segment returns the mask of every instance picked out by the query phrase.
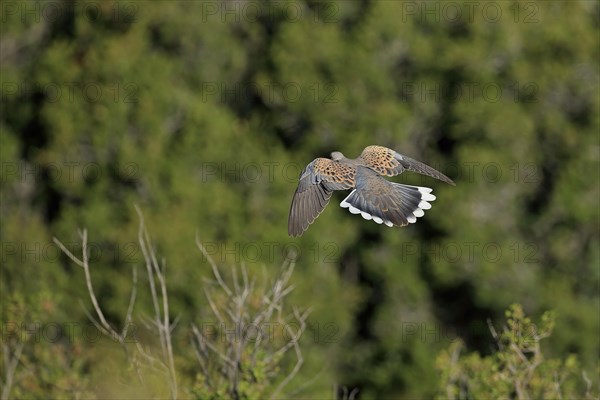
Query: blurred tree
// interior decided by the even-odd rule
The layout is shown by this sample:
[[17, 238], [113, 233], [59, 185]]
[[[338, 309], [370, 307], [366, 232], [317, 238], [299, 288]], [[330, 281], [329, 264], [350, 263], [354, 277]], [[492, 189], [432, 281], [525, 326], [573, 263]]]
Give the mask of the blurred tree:
[[[561, 316], [549, 341], [549, 358], [575, 353], [586, 370], [598, 366], [600, 252], [599, 248], [599, 68], [598, 1], [449, 3], [434, 1], [157, 2], [114, 1], [86, 2], [3, 1], [0, 11], [2, 112], [0, 118], [2, 280], [2, 321], [12, 300], [35, 310], [35, 293], [47, 293], [53, 309], [40, 315], [40, 324], [87, 321], [74, 299], [85, 298], [84, 286], [72, 283], [80, 278], [50, 239], [56, 235], [75, 252], [79, 251], [76, 229], [86, 226], [96, 232], [91, 247], [98, 298], [110, 319], [119, 323], [127, 308], [130, 265], [144, 262], [132, 239], [137, 229], [133, 203], [143, 208], [160, 254], [169, 260], [173, 315], [188, 323], [209, 307], [198, 288], [210, 267], [205, 257], [190, 250], [197, 232], [217, 262], [242, 264], [252, 271], [281, 262], [292, 248], [298, 253], [293, 301], [314, 307], [306, 328], [315, 340], [306, 344], [305, 364], [297, 379], [307, 397], [329, 396], [333, 384], [359, 389], [362, 397], [432, 397], [438, 377], [433, 368], [436, 354], [458, 335], [469, 349], [488, 355], [486, 318], [498, 319], [510, 303], [519, 302], [529, 314], [552, 308]], [[441, 187], [429, 179], [402, 175], [401, 181], [433, 187], [438, 198], [432, 210], [413, 227], [386, 230], [331, 206], [301, 239], [288, 239], [285, 220], [298, 173], [309, 161], [337, 149], [353, 157], [368, 144], [382, 144], [426, 162], [454, 178], [457, 187]], [[151, 311], [151, 297], [140, 295], [138, 305]], [[58, 352], [67, 350], [47, 341], [38, 344]], [[90, 371], [75, 369], [84, 377], [102, 379]]]

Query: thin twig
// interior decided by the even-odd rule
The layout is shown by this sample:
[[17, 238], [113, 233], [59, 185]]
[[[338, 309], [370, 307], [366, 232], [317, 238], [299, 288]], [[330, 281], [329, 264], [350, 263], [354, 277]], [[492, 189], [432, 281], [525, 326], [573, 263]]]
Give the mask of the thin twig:
[[10, 353], [10, 349], [8, 345], [2, 345], [5, 359], [5, 377], [1, 397], [2, 400], [8, 399], [12, 388], [16, 367], [18, 366], [24, 345], [24, 342], [18, 342], [18, 343], [11, 357]]
[[[177, 399], [177, 378], [175, 369], [171, 335], [171, 326], [169, 316], [169, 311], [168, 294], [164, 272], [166, 269], [166, 264], [164, 261], [162, 271], [159, 265], [148, 232], [145, 228], [144, 218], [140, 209], [136, 204], [135, 208], [140, 220], [140, 225], [138, 237], [146, 265], [155, 313], [155, 322], [159, 336], [165, 364], [168, 370], [169, 384], [172, 399]], [[154, 274], [158, 280], [161, 293], [160, 295], [162, 302], [162, 313], [159, 304], [158, 295], [154, 280]]]
[[83, 262], [71, 253], [55, 236], [53, 239], [54, 243], [58, 245], [63, 252], [64, 253], [74, 262], [78, 265], [83, 268]]
[[224, 282], [213, 259], [208, 253], [206, 249], [202, 244], [199, 239], [198, 233], [196, 233], [195, 243], [204, 256], [208, 261], [211, 266], [213, 273], [217, 280], [219, 284], [229, 297], [233, 294]]
[[105, 331], [109, 332], [108, 336], [112, 336], [117, 340], [122, 343], [123, 341], [121, 337], [112, 327], [107, 321], [100, 306], [94, 291], [90, 272], [88, 251], [87, 244], [87, 231], [85, 228], [80, 234], [82, 241], [82, 258], [81, 260], [75, 257], [57, 238], [53, 238], [54, 242], [60, 247], [63, 252], [77, 264], [83, 268], [84, 272], [87, 290], [96, 314], [99, 320], [98, 325], [100, 325], [105, 329], [101, 331]]
[[137, 294], [137, 268], [134, 266], [132, 269], [132, 289], [129, 303], [125, 319], [125, 323], [122, 330], [121, 336], [126, 339], [129, 328], [132, 322], [132, 314]]
[[[297, 361], [295, 365], [292, 370], [277, 387], [270, 398], [276, 398], [285, 386], [293, 379], [300, 369], [304, 361], [301, 350], [299, 344], [299, 339], [304, 331], [306, 326], [305, 322], [308, 312], [300, 315], [296, 308], [293, 311], [294, 315], [299, 322], [300, 323], [300, 327], [296, 338], [292, 339], [289, 343], [292, 343], [294, 350], [296, 354]], [[290, 329], [289, 325], [286, 325], [286, 331], [291, 334], [293, 334]]]
[[[236, 397], [242, 395], [239, 390], [242, 379], [256, 379], [255, 369], [259, 360], [267, 377], [271, 378], [275, 375], [283, 355], [293, 349], [296, 355], [296, 362], [291, 370], [278, 385], [271, 397], [276, 397], [291, 380], [296, 376], [304, 361], [298, 340], [306, 328], [306, 319], [310, 310], [301, 313], [294, 308], [291, 318], [298, 322], [299, 328], [295, 331], [286, 318], [282, 318], [284, 298], [294, 289], [293, 285], [288, 285], [294, 266], [293, 260], [287, 259], [283, 262], [279, 275], [268, 287], [266, 271], [263, 267], [263, 284], [255, 286], [255, 276], [250, 277], [246, 266], [243, 262], [238, 269], [231, 264], [230, 279], [227, 283], [222, 277], [218, 267], [196, 235], [196, 244], [211, 266], [214, 279], [206, 282], [215, 283], [226, 297], [226, 302], [217, 302], [213, 291], [205, 287], [204, 291], [210, 308], [223, 329], [227, 329], [228, 323], [232, 324], [234, 335], [226, 334], [220, 346], [213, 338], [209, 338], [206, 332], [202, 332], [196, 327], [192, 328], [196, 339], [196, 356], [203, 372], [211, 372], [209, 353], [215, 354], [222, 363], [216, 370], [225, 381], [229, 396]], [[290, 339], [284, 338], [285, 342], [281, 347], [271, 349], [270, 341], [266, 343], [262, 333], [258, 334], [253, 344], [249, 344], [250, 337], [245, 328], [262, 326], [267, 323], [283, 324], [284, 332]], [[255, 298], [259, 300], [259, 305], [252, 302]]]
[[[149, 368], [166, 373], [172, 398], [177, 399], [177, 383], [174, 362], [171, 335], [179, 320], [177, 317], [172, 325], [170, 322], [168, 296], [165, 275], [166, 263], [163, 262], [163, 269], [159, 268], [154, 249], [151, 243], [140, 208], [136, 204], [135, 208], [140, 220], [138, 235], [139, 242], [144, 258], [155, 315], [152, 322], [158, 334], [163, 354], [163, 362], [159, 361], [138, 342], [135, 342], [135, 347], [141, 357]], [[87, 290], [95, 312], [96, 318], [83, 307], [85, 313], [96, 328], [105, 335], [119, 342], [124, 348], [129, 359], [128, 347], [124, 345], [133, 319], [132, 315], [137, 295], [137, 268], [132, 268], [132, 287], [123, 327], [120, 334], [109, 324], [101, 308], [94, 291], [90, 272], [87, 236], [87, 229], [79, 232], [82, 242], [82, 259], [78, 258], [70, 251], [55, 237], [54, 241], [67, 256], [78, 265], [83, 268], [84, 272]], [[143, 378], [139, 371], [137, 359], [134, 354], [132, 361], [139, 379], [143, 384]], [[156, 288], [155, 279], [159, 281], [160, 296]], [[162, 311], [160, 306], [162, 302]]]

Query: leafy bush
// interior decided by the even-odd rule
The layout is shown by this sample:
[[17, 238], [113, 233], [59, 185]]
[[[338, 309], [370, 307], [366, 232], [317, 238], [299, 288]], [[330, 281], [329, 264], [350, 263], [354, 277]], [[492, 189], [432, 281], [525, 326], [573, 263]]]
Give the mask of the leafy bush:
[[542, 354], [541, 342], [552, 334], [555, 323], [555, 315], [551, 312], [544, 313], [537, 324], [525, 315], [521, 306], [514, 304], [506, 312], [506, 322], [499, 335], [490, 323], [490, 330], [498, 348], [492, 355], [485, 356], [475, 353], [461, 355], [464, 344], [459, 340], [439, 355], [436, 366], [441, 373], [441, 389], [438, 399], [472, 399], [485, 398], [506, 399], [510, 398], [523, 399], [587, 399], [598, 398], [592, 392], [592, 382], [586, 372], [582, 370], [575, 355], [570, 355], [563, 359], [546, 359]]

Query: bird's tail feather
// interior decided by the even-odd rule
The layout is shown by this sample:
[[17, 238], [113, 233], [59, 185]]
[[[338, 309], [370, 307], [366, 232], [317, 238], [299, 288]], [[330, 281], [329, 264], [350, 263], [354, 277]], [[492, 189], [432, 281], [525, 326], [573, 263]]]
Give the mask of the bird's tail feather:
[[339, 204], [343, 208], [348, 208], [352, 214], [360, 214], [365, 220], [372, 220], [379, 224], [384, 224], [390, 227], [395, 226], [402, 226], [416, 222], [417, 218], [424, 216], [424, 211], [431, 208], [430, 201], [434, 201], [436, 198], [432, 193], [432, 188], [407, 185], [390, 182], [388, 182], [391, 186], [391, 190], [381, 194], [376, 194], [364, 188], [355, 189]]

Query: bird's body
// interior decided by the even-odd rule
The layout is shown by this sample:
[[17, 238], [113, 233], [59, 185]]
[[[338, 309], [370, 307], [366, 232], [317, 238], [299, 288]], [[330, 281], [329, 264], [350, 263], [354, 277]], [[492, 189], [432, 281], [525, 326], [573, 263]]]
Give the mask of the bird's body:
[[386, 180], [381, 176], [395, 176], [407, 170], [433, 177], [453, 185], [453, 181], [438, 171], [424, 164], [382, 146], [367, 146], [357, 159], [349, 159], [339, 152], [332, 152], [331, 159], [319, 158], [312, 161], [300, 174], [298, 187], [293, 198], [288, 221], [288, 232], [290, 236], [300, 236], [318, 216], [329, 202], [333, 191], [355, 189], [339, 205], [344, 208], [348, 208], [351, 213], [360, 215], [366, 219], [390, 226], [401, 226], [416, 222], [416, 218], [423, 216], [424, 210], [432, 208], [428, 201], [436, 200], [430, 188], [398, 184]]

